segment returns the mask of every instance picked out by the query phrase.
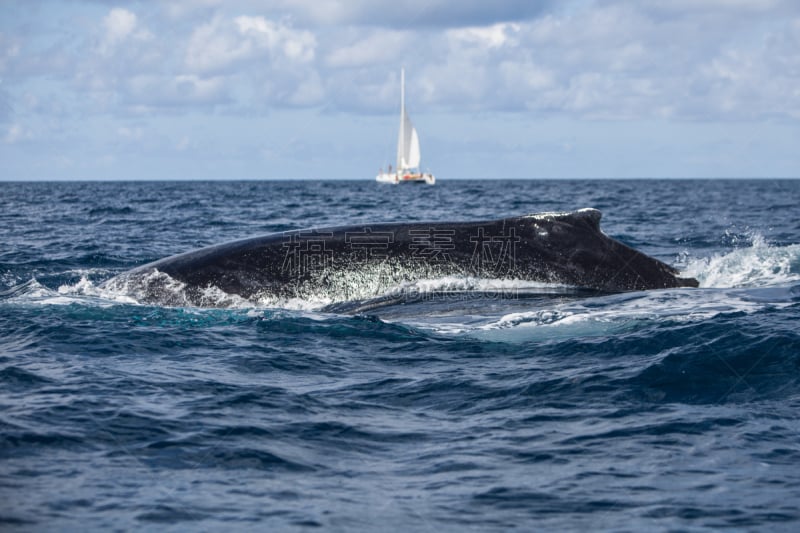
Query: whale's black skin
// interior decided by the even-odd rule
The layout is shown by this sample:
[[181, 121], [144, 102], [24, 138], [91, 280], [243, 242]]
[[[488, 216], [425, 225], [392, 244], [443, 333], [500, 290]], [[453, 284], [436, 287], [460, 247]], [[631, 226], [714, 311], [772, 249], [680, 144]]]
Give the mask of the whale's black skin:
[[137, 298], [150, 302], [170, 303], [160, 272], [183, 284], [181, 304], [207, 305], [209, 287], [252, 301], [265, 301], [314, 295], [337, 301], [378, 296], [401, 283], [449, 276], [512, 279], [563, 284], [606, 292], [614, 292], [699, 286], [695, 279], [678, 277], [678, 272], [668, 265], [606, 236], [599, 228], [601, 213], [593, 209], [584, 209], [571, 213], [548, 213], [477, 222], [445, 222], [368, 224], [286, 232], [227, 243], [166, 258], [140, 267], [111, 280], [110, 286], [136, 287]]

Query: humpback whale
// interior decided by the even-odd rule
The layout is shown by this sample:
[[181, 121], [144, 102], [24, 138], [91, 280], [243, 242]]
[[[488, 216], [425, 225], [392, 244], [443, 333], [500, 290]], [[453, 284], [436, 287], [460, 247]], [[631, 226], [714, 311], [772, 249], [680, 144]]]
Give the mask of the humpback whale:
[[124, 291], [142, 302], [175, 305], [215, 306], [220, 293], [252, 303], [268, 303], [294, 298], [321, 297], [331, 302], [378, 297], [391, 288], [421, 280], [451, 276], [518, 280], [559, 284], [605, 292], [615, 292], [699, 286], [696, 279], [680, 277], [674, 268], [605, 235], [600, 228], [601, 212], [588, 208], [569, 213], [540, 213], [487, 221], [453, 222], [360, 224], [348, 226], [289, 231], [212, 246], [162, 259], [126, 272], [105, 283], [111, 290]]

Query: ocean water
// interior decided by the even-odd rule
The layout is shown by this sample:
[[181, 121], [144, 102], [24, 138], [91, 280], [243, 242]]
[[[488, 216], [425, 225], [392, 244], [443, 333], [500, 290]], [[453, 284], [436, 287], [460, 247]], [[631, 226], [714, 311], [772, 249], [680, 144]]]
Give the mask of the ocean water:
[[[219, 531], [234, 528], [270, 530], [504, 531], [541, 529], [694, 530], [726, 528], [796, 531], [800, 523], [800, 181], [441, 181], [435, 186], [389, 186], [367, 181], [0, 183], [0, 530], [150, 529]], [[337, 312], [331, 301], [296, 300], [269, 307], [238, 303], [207, 308], [152, 306], [104, 289], [103, 282], [134, 266], [207, 245], [284, 230], [365, 222], [484, 219], [586, 207], [602, 210], [604, 232], [699, 279], [701, 288], [595, 295], [560, 286], [524, 286], [512, 280], [434, 279], [404, 287], [406, 298], [362, 313]]]

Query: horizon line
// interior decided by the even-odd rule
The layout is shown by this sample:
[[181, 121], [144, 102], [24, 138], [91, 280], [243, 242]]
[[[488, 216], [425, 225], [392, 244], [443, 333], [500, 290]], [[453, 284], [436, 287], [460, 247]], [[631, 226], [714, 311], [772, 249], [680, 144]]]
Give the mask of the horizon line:
[[[274, 177], [262, 178], [243, 177], [231, 178], [211, 177], [213, 178], [44, 178], [10, 179], [0, 178], [0, 183], [17, 183], [100, 182], [227, 182], [247, 181], [252, 182], [265, 181], [285, 182], [298, 181], [315, 181], [377, 183], [373, 178], [328, 178], [294, 177], [278, 178]], [[731, 181], [762, 180], [778, 180], [787, 181], [800, 179], [800, 176], [719, 176], [711, 177], [691, 176], [675, 177], [641, 176], [639, 177], [554, 177], [532, 178], [506, 177], [500, 178], [437, 178], [437, 183], [453, 181], [457, 182], [478, 181], [568, 181], [572, 180], [593, 181], [700, 181], [727, 180]]]

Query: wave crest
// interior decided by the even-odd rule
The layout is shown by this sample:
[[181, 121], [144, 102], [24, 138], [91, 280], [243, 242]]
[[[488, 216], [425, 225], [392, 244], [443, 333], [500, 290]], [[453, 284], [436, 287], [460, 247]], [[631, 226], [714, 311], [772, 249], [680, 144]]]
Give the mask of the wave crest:
[[777, 246], [769, 244], [761, 235], [753, 235], [751, 247], [739, 248], [724, 254], [715, 254], [710, 257], [689, 260], [682, 274], [697, 278], [702, 288], [754, 288], [788, 284], [800, 281], [800, 245]]

